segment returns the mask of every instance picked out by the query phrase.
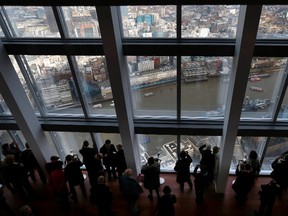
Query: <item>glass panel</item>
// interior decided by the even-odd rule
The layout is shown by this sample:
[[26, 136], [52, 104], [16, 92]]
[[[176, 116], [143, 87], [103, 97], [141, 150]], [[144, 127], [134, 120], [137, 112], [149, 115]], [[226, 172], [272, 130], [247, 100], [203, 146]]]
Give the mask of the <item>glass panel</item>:
[[198, 117], [213, 118], [223, 118], [227, 97], [229, 81], [230, 72], [233, 58], [229, 57], [201, 57], [187, 56], [181, 58], [181, 73], [182, 77], [181, 88], [181, 117], [184, 118]]
[[101, 38], [98, 20], [95, 7], [73, 6], [69, 6], [71, 7], [62, 7], [64, 17], [68, 31], [68, 36], [72, 38]]
[[91, 148], [92, 146], [93, 148], [93, 143], [91, 138], [90, 133], [70, 132], [55, 132], [58, 140], [60, 144], [60, 150], [62, 154], [64, 157], [69, 154], [77, 154], [80, 160], [82, 161], [82, 156], [79, 152], [79, 151], [82, 147], [83, 143], [83, 141], [87, 140], [89, 143]]
[[260, 159], [264, 149], [267, 139], [266, 137], [237, 137], [235, 144], [233, 156], [232, 161], [230, 167], [230, 172], [235, 174], [235, 173], [239, 160], [247, 160], [249, 159], [249, 155], [252, 150], [257, 152], [258, 156], [259, 160]]
[[180, 151], [185, 150], [183, 151], [187, 151], [192, 158], [193, 162], [191, 163], [190, 168], [191, 172], [195, 171], [194, 170], [195, 166], [199, 164], [201, 159], [201, 154], [199, 150], [200, 147], [205, 144], [207, 145], [211, 145], [211, 149], [213, 149], [214, 146], [216, 146], [220, 147], [220, 141], [221, 137], [213, 136], [188, 136], [184, 135], [186, 136], [181, 136], [181, 142]]
[[0, 37], [5, 37], [4, 33], [0, 25]]
[[287, 21], [288, 15], [288, 5], [264, 5], [262, 8], [261, 18], [260, 20], [257, 37], [259, 39], [287, 39], [288, 37], [288, 25]]
[[127, 59], [130, 77], [130, 82], [132, 94], [132, 99], [134, 107], [135, 113], [134, 111], [135, 117], [154, 116], [158, 117], [162, 116], [176, 117], [176, 85], [176, 57], [172, 56], [128, 56]]
[[36, 114], [39, 114], [39, 110], [32, 95], [32, 93], [30, 89], [27, 84], [22, 72], [21, 71], [15, 58], [13, 55], [9, 55], [9, 57], [17, 74], [20, 81], [29, 101], [33, 108]]
[[283, 154], [288, 152], [288, 138], [286, 137], [271, 137], [269, 141], [268, 146], [264, 159], [262, 166], [262, 170], [260, 171], [266, 171], [266, 174], [271, 174], [269, 173], [273, 170], [272, 169], [271, 165], [275, 159]]
[[3, 98], [1, 94], [0, 95], [0, 116], [11, 116], [11, 113]]
[[23, 150], [25, 149], [26, 140], [21, 131], [11, 130], [10, 132], [12, 135], [14, 139], [19, 146], [20, 149]]
[[241, 118], [259, 118], [263, 119], [271, 118], [271, 115], [282, 84], [284, 81], [284, 77], [286, 68], [287, 58], [266, 58], [253, 58], [250, 73], [246, 90], [245, 97], [243, 104]]
[[182, 15], [181, 30], [182, 38], [235, 38], [236, 36], [238, 20], [239, 10], [239, 5], [216, 5], [218, 6], [210, 5], [188, 5], [186, 6], [182, 6]]
[[133, 38], [176, 38], [176, 6], [167, 5], [155, 6], [156, 5], [151, 6], [145, 5], [147, 6], [121, 6], [121, 10], [123, 33], [124, 37]]
[[53, 37], [58, 39], [60, 36], [57, 24], [54, 15], [52, 7], [33, 6], [5, 6], [6, 11], [13, 31], [12, 36], [17, 37], [23, 37], [44, 38], [42, 37], [49, 38]]
[[46, 112], [50, 114], [69, 115], [75, 115], [79, 114], [83, 115], [83, 111], [80, 105], [79, 99], [69, 65], [66, 56], [25, 56], [24, 60], [28, 62], [28, 72], [30, 76], [31, 81], [33, 84], [40, 101], [43, 103], [43, 109], [46, 109]]
[[141, 165], [142, 165], [146, 164], [149, 157], [159, 158], [161, 161], [161, 171], [170, 171], [174, 170], [174, 168], [177, 158], [177, 138], [176, 136], [166, 135], [137, 135], [141, 157]]
[[107, 68], [105, 56], [76, 56], [76, 60], [79, 72], [81, 72], [80, 81], [83, 91], [85, 97], [88, 104], [88, 108], [91, 114], [106, 115], [116, 115], [112, 91], [110, 83], [109, 74]]

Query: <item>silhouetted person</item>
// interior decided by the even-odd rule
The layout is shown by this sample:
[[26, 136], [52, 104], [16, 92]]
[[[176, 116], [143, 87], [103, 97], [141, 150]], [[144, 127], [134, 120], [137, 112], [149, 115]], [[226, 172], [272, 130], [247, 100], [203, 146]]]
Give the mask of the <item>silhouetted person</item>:
[[180, 188], [182, 193], [184, 190], [184, 183], [187, 182], [191, 190], [193, 186], [190, 176], [190, 164], [192, 163], [192, 159], [189, 155], [187, 151], [186, 153], [184, 150], [180, 152], [180, 158], [176, 163], [174, 169], [176, 171], [177, 175], [176, 181], [180, 184]]
[[157, 205], [158, 216], [174, 216], [175, 214], [174, 202], [175, 204], [176, 202], [176, 196], [171, 194], [171, 189], [170, 187], [166, 185], [163, 189], [163, 191], [164, 195], [159, 198]]
[[103, 155], [101, 153], [97, 153], [94, 158], [91, 162], [90, 166], [91, 170], [90, 175], [90, 179], [89, 179], [91, 187], [92, 188], [96, 185], [98, 184], [98, 177], [102, 175], [105, 176], [104, 168], [102, 162]]
[[45, 165], [46, 170], [49, 176], [50, 176], [51, 172], [56, 169], [57, 164], [56, 163], [58, 160], [59, 162], [59, 157], [57, 156], [51, 156], [50, 158], [50, 162], [47, 162]]
[[124, 174], [120, 177], [119, 182], [120, 186], [120, 190], [122, 191], [124, 198], [128, 201], [129, 205], [130, 214], [135, 215], [139, 212], [139, 209], [137, 207], [137, 202], [139, 198], [141, 193], [143, 193], [142, 187], [139, 184], [136, 179], [133, 178], [133, 173], [132, 169], [129, 169], [129, 168], [125, 170]]
[[213, 168], [214, 172], [214, 175], [213, 180], [217, 178], [219, 166], [219, 152], [220, 148], [218, 146], [214, 146], [212, 150], [212, 151], [214, 158], [214, 170]]
[[68, 191], [68, 187], [67, 186], [64, 172], [62, 168], [63, 167], [63, 163], [62, 161], [58, 161], [56, 162], [55, 163], [55, 168], [50, 174], [49, 180], [49, 184], [52, 189], [54, 195], [57, 201], [59, 201], [62, 207], [67, 208], [69, 207]]
[[144, 186], [149, 192], [148, 197], [151, 201], [153, 198], [153, 191], [154, 189], [158, 198], [160, 197], [159, 191], [160, 183], [160, 164], [152, 157], [151, 156], [148, 160], [148, 163], [142, 166], [141, 173], [144, 174]]
[[71, 155], [67, 155], [65, 158], [67, 163], [65, 168], [64, 169], [65, 177], [69, 184], [70, 192], [72, 193], [72, 197], [75, 202], [79, 201], [78, 200], [77, 194], [75, 188], [75, 186], [79, 185], [84, 196], [85, 197], [87, 196], [86, 191], [86, 189], [84, 183], [84, 178], [82, 172], [80, 168], [83, 164], [78, 158], [73, 158], [75, 157]]
[[85, 166], [87, 171], [90, 184], [93, 183], [93, 180], [91, 180], [91, 175], [93, 175], [93, 170], [91, 164], [93, 161], [96, 154], [96, 151], [92, 148], [89, 147], [89, 143], [86, 139], [83, 143], [82, 147], [79, 151], [83, 158], [83, 163]]
[[204, 165], [204, 166], [208, 173], [209, 183], [212, 183], [214, 178], [214, 173], [215, 161], [213, 153], [212, 155], [211, 145], [207, 145], [205, 144], [199, 147], [199, 152], [200, 150], [201, 156], [200, 165]]
[[116, 146], [117, 150], [115, 157], [116, 166], [118, 174], [118, 177], [120, 177], [127, 168], [126, 160], [125, 157], [123, 148], [122, 144], [119, 144]]
[[28, 177], [22, 165], [16, 162], [15, 161], [15, 156], [13, 155], [7, 155], [4, 160], [4, 168], [3, 166], [4, 171], [3, 175], [6, 180], [7, 183], [11, 184], [17, 193], [24, 199], [29, 198], [33, 195], [33, 189], [28, 179]]
[[249, 154], [248, 161], [251, 166], [251, 170], [252, 174], [256, 177], [260, 172], [260, 163], [257, 152], [255, 150], [251, 150]]
[[98, 177], [98, 184], [94, 187], [91, 188], [91, 197], [92, 199], [95, 203], [98, 209], [98, 215], [101, 216], [107, 216], [111, 215], [112, 196], [112, 192], [110, 188], [106, 185], [105, 177], [101, 175], [101, 176]]
[[7, 215], [12, 216], [16, 216], [16, 215], [9, 205], [8, 205], [4, 196], [4, 191], [2, 187], [0, 187], [0, 208], [4, 210], [7, 214]]
[[244, 202], [247, 200], [247, 196], [251, 189], [254, 182], [254, 176], [252, 172], [251, 171], [251, 167], [249, 163], [248, 162], [244, 162], [237, 165], [236, 174], [237, 177], [232, 186], [232, 187], [236, 194], [236, 200], [240, 202]]
[[261, 188], [259, 192], [260, 198], [260, 206], [258, 212], [256, 210], [255, 215], [260, 216], [270, 216], [272, 215], [272, 211], [276, 198], [279, 194], [280, 192], [280, 188], [277, 184], [275, 180], [271, 180], [268, 184], [265, 184], [261, 185]]
[[45, 175], [40, 166], [28, 144], [27, 142], [25, 145], [26, 149], [22, 151], [20, 158], [20, 160], [23, 165], [25, 170], [29, 175], [34, 182], [36, 182], [35, 169], [37, 170], [38, 174], [41, 179], [43, 183], [46, 183], [46, 179]]
[[279, 157], [276, 158], [273, 162], [271, 166], [272, 166], [273, 170], [270, 175], [276, 182], [280, 187], [281, 196], [284, 190], [286, 190], [288, 186], [288, 155], [286, 154], [284, 154]]
[[112, 145], [110, 140], [106, 140], [104, 144], [100, 149], [100, 153], [102, 153], [103, 157], [103, 163], [106, 169], [108, 176], [108, 181], [110, 181], [114, 178], [115, 179], [117, 178], [115, 168], [116, 164], [115, 163], [115, 159], [116, 149], [114, 145], [113, 144]]
[[208, 188], [209, 184], [209, 179], [208, 172], [204, 164], [200, 165], [202, 164], [196, 166], [193, 172], [194, 180], [194, 184], [196, 197], [196, 201], [197, 203], [201, 203], [203, 202], [205, 190]]

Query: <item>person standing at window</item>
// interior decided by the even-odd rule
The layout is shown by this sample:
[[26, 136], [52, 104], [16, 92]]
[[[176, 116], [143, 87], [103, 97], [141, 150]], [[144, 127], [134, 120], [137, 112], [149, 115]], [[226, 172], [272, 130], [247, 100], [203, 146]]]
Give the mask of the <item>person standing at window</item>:
[[79, 151], [83, 158], [83, 163], [85, 166], [87, 171], [90, 184], [91, 186], [93, 182], [93, 180], [91, 179], [91, 175], [93, 175], [94, 170], [93, 172], [92, 165], [93, 161], [96, 154], [96, 151], [92, 148], [89, 147], [89, 143], [86, 139], [83, 143], [82, 147]]
[[182, 193], [184, 190], [184, 183], [187, 182], [191, 190], [193, 186], [190, 176], [190, 164], [192, 163], [192, 159], [189, 155], [187, 151], [186, 153], [184, 150], [180, 152], [180, 158], [176, 163], [174, 169], [177, 173], [177, 177], [176, 180], [180, 185], [180, 189]]
[[151, 156], [148, 160], [148, 163], [142, 166], [141, 173], [144, 174], [144, 186], [149, 192], [148, 198], [151, 200], [153, 199], [153, 191], [154, 189], [158, 198], [160, 197], [159, 191], [160, 183], [160, 164], [152, 157]]
[[110, 181], [113, 179], [117, 179], [115, 168], [115, 159], [116, 149], [114, 145], [112, 143], [111, 145], [111, 140], [107, 139], [104, 144], [100, 149], [100, 152], [103, 156], [103, 163], [106, 169], [108, 176], [108, 181]]
[[163, 189], [163, 191], [164, 195], [160, 198], [157, 204], [157, 208], [156, 211], [158, 211], [158, 216], [174, 216], [175, 214], [174, 202], [175, 204], [177, 199], [175, 195], [171, 194], [171, 189], [170, 187], [166, 185]]
[[127, 168], [126, 160], [125, 157], [123, 148], [122, 144], [119, 144], [115, 147], [117, 148], [117, 152], [115, 156], [116, 166], [117, 168], [118, 176], [120, 179], [120, 177]]

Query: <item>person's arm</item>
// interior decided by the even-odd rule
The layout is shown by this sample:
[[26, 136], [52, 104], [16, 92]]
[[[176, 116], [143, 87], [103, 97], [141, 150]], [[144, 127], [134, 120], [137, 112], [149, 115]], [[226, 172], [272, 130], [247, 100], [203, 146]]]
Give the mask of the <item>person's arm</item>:
[[206, 144], [203, 145], [199, 147], [199, 150], [201, 153], [206, 146]]

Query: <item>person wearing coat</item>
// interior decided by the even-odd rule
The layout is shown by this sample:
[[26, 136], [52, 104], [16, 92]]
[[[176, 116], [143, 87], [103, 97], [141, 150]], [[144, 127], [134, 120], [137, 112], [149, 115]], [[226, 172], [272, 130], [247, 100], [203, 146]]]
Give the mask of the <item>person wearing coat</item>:
[[180, 152], [180, 158], [176, 163], [174, 169], [177, 173], [177, 177], [176, 180], [180, 185], [181, 192], [185, 191], [184, 190], [184, 183], [187, 182], [191, 190], [193, 186], [190, 176], [190, 164], [192, 163], [192, 159], [189, 155], [187, 151], [186, 153], [184, 150]]
[[159, 191], [160, 183], [160, 164], [152, 157], [151, 156], [148, 160], [148, 163], [142, 166], [141, 172], [144, 176], [144, 186], [149, 192], [148, 198], [151, 200], [153, 199], [153, 191], [154, 189], [158, 198], [160, 197]]
[[108, 176], [108, 181], [111, 181], [113, 176], [113, 179], [117, 179], [117, 177], [115, 169], [116, 168], [115, 159], [116, 149], [114, 145], [112, 143], [111, 145], [111, 140], [106, 140], [104, 144], [100, 149], [100, 152], [103, 156], [103, 163], [106, 169]]

